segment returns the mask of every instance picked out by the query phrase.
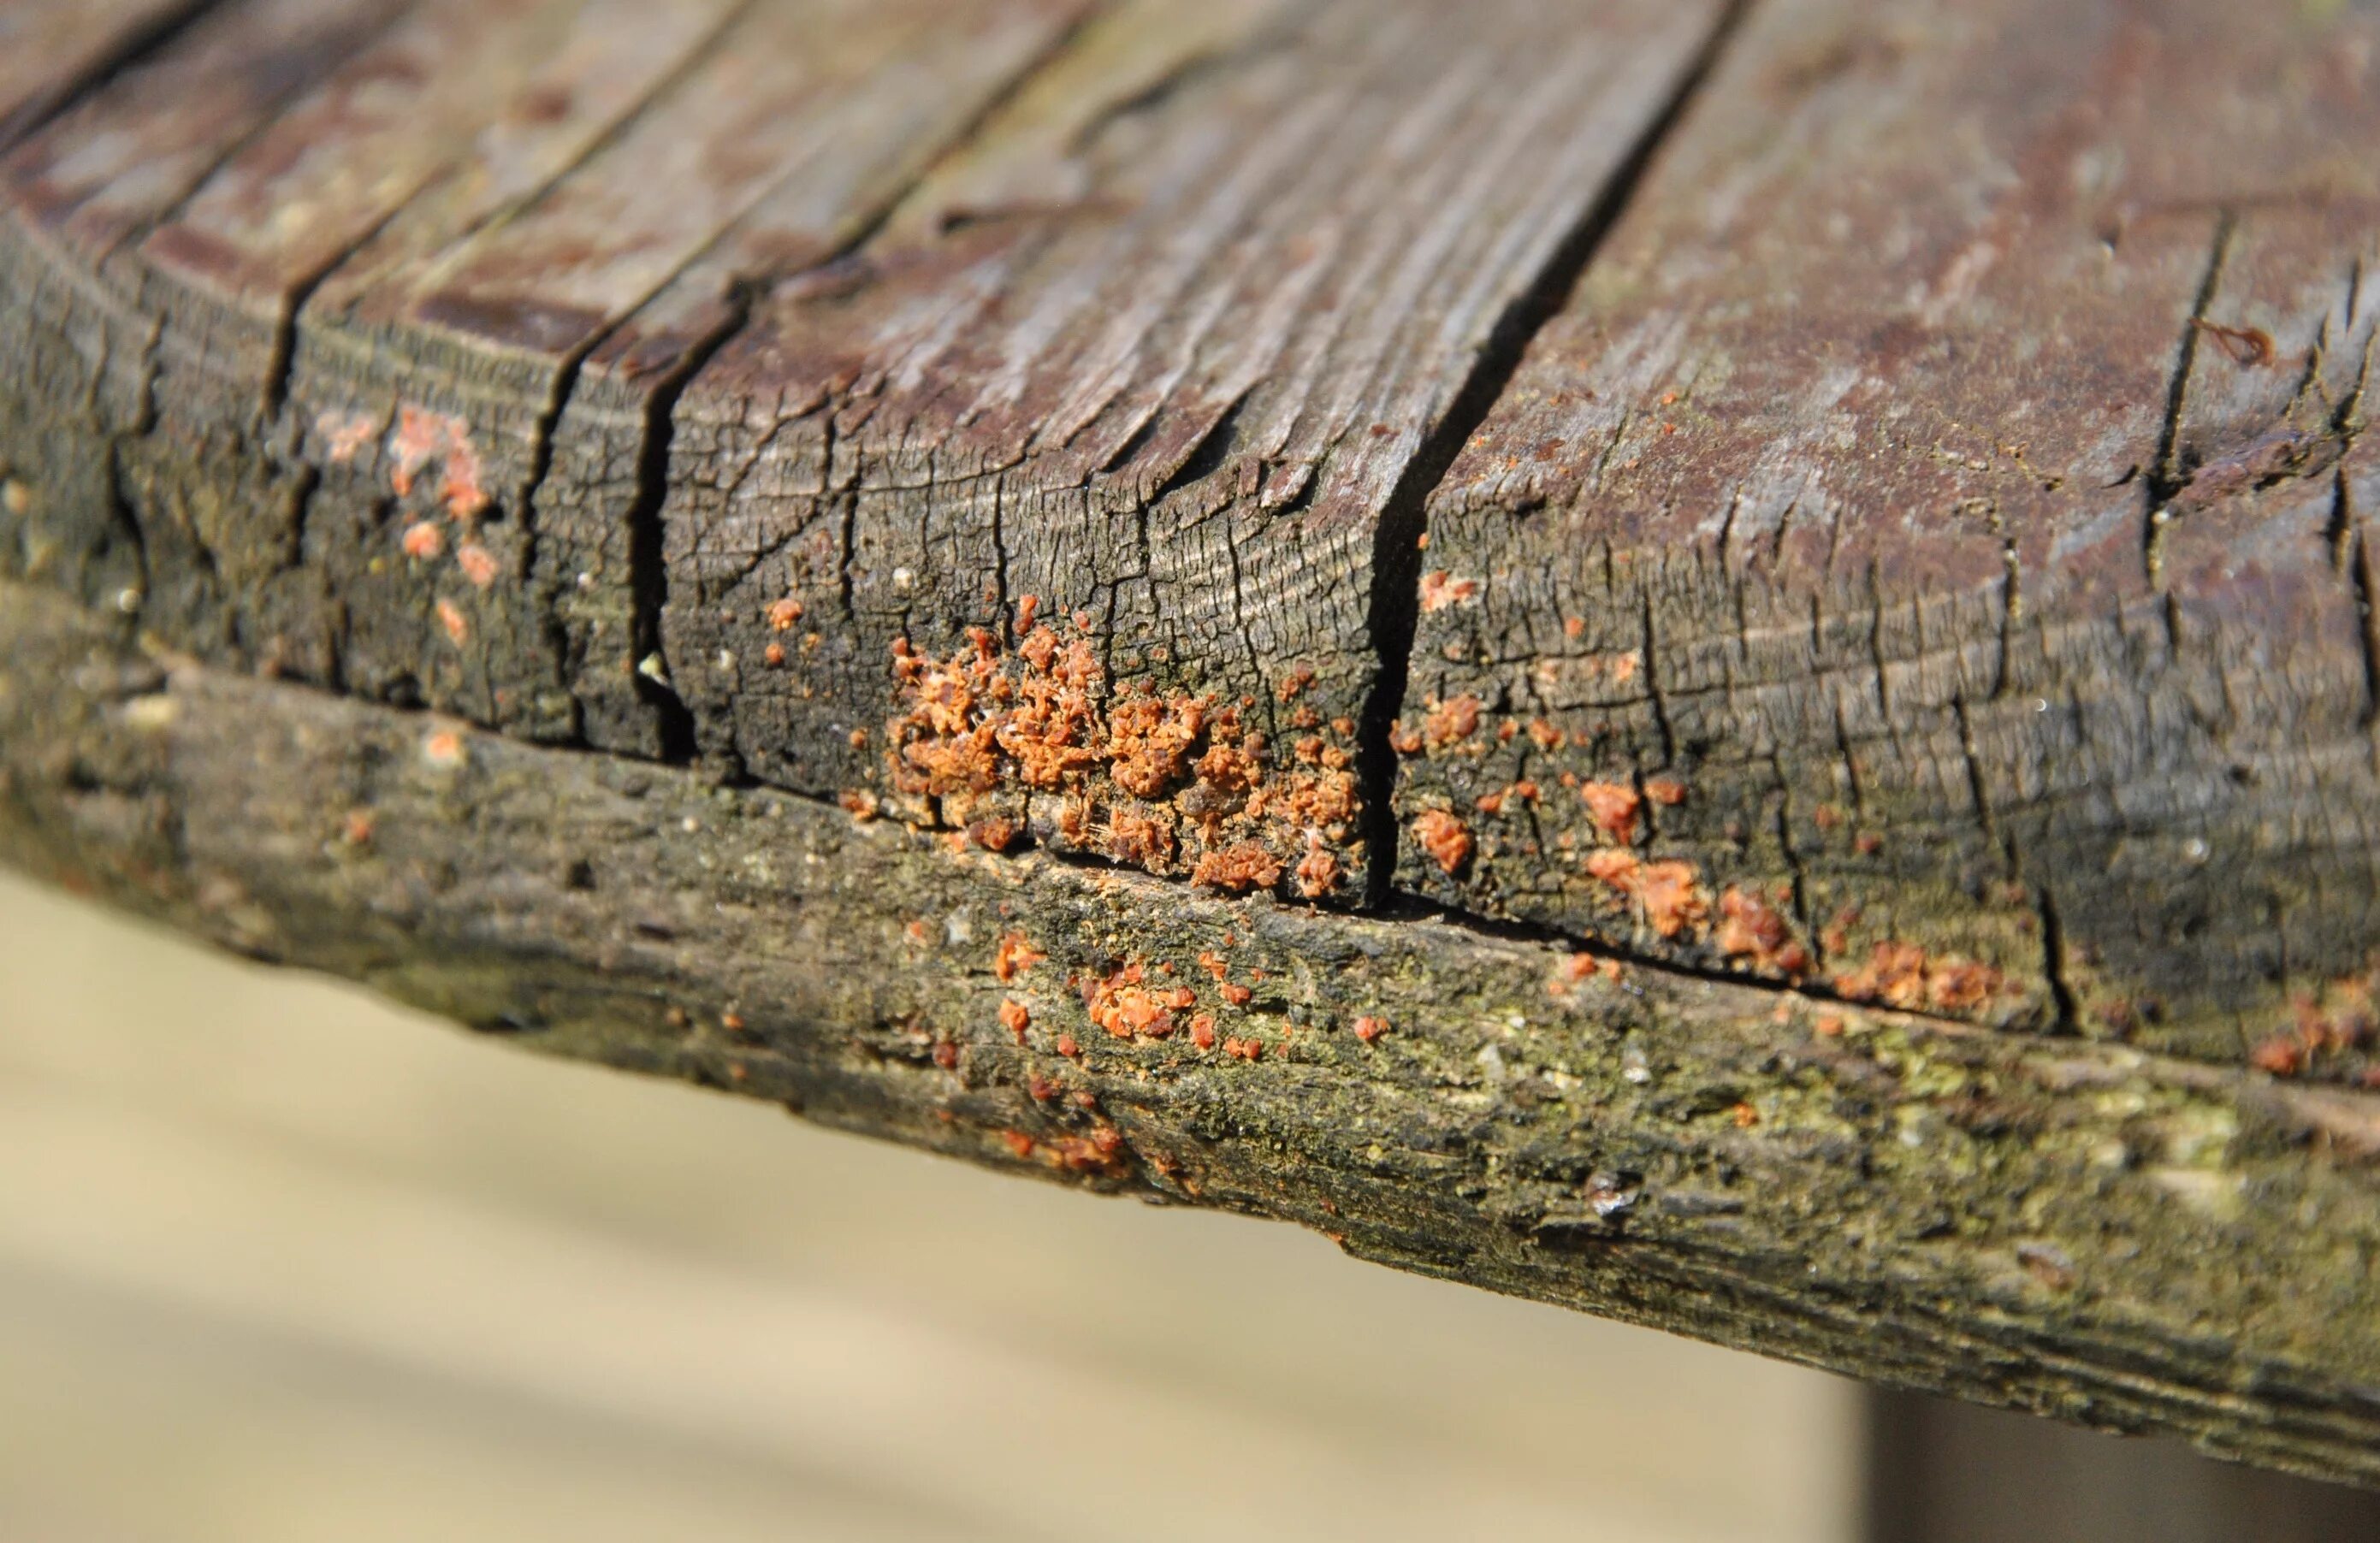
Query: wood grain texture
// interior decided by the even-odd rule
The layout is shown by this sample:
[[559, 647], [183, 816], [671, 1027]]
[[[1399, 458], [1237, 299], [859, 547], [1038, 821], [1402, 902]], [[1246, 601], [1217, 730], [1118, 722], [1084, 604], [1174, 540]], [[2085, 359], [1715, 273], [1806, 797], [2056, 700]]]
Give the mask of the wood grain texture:
[[[1219, 17], [1154, 0], [1116, 11], [914, 195], [839, 285], [769, 297], [680, 402], [666, 506], [667, 650], [700, 744], [754, 777], [807, 791], [887, 797], [919, 822], [992, 828], [1161, 872], [1342, 901], [1361, 892], [1355, 740], [1377, 675], [1370, 617], [1381, 516], [1493, 342], [1678, 89], [1720, 16], [1715, 4], [1602, 4], [1593, 25], [1530, 0], [1462, 7], [1250, 2]], [[959, 653], [973, 699], [941, 715], [917, 711], [955, 674]], [[893, 672], [899, 646], [942, 665]], [[1074, 667], [1045, 662], [1080, 639], [1090, 656]]]
[[0, 850], [11, 862], [262, 957], [334, 970], [526, 1045], [783, 1101], [811, 1118], [1062, 1182], [1298, 1221], [1362, 1257], [1855, 1373], [2119, 1428], [2179, 1429], [2215, 1451], [2332, 1478], [2380, 1478], [2380, 1372], [2370, 1258], [2380, 1239], [2380, 1100], [2095, 1044], [2054, 1043], [1597, 960], [1438, 922], [1376, 920], [1203, 896], [1146, 875], [1074, 869], [1046, 856], [953, 855], [940, 839], [769, 788], [723, 788], [694, 772], [528, 745], [460, 724], [139, 652], [114, 626], [38, 589], [0, 588]]
[[158, 35], [169, 32], [212, 0], [19, 0], [0, 16], [0, 146], [6, 143], [93, 79], [137, 54]]
[[[1761, 974], [2011, 1027], [2129, 1039], [2172, 1053], [2349, 1081], [2369, 1075], [2375, 786], [2364, 521], [2375, 487], [2358, 443], [2376, 310], [2363, 279], [2380, 214], [2380, 113], [2369, 74], [2380, 18], [2370, 6], [2094, 6], [1815, 0], [1761, 7], [1583, 285], [1434, 497], [1402, 740], [1403, 881], [1465, 910], [1525, 919], [1704, 968]], [[1449, 873], [1415, 822], [1460, 819], [1477, 851]]]
[[659, 752], [658, 716], [633, 671], [644, 649], [629, 530], [646, 499], [649, 423], [665, 386], [734, 322], [739, 289], [818, 260], [870, 221], [943, 141], [1060, 35], [1080, 7], [1041, 0], [995, 4], [559, 0], [357, 4], [346, 6], [231, 4], [30, 143], [14, 163], [11, 284], [37, 297], [17, 352], [51, 361], [13, 436], [27, 487], [84, 490], [42, 503], [120, 510], [112, 524], [18, 516], [24, 565], [55, 571], [95, 601], [138, 603], [152, 626], [199, 649], [378, 698], [431, 702], [531, 735]]
[[[0, 176], [0, 629], [10, 629], [9, 850], [250, 949], [324, 966], [569, 1052], [734, 1084], [904, 1139], [1329, 1225], [1363, 1254], [1903, 1381], [2121, 1426], [2168, 1424], [2224, 1451], [2335, 1476], [2374, 1477], [2375, 702], [2362, 391], [2380, 314], [2363, 279], [2379, 218], [2374, 6], [1830, 0], [1445, 6], [1411, 0], [224, 0], [62, 76]], [[1026, 990], [984, 974], [1011, 926], [1050, 959]]]

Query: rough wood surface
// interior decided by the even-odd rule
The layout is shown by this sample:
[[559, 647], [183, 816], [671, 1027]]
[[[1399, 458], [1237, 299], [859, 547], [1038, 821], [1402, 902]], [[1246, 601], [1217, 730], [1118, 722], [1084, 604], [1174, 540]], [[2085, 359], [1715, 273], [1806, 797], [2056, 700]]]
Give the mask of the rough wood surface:
[[2086, 1042], [2044, 1040], [1628, 966], [1427, 919], [1372, 919], [1193, 893], [1160, 879], [1028, 855], [953, 854], [941, 838], [764, 787], [723, 787], [696, 772], [533, 746], [445, 721], [140, 654], [68, 602], [18, 586], [0, 590], [0, 850], [10, 861], [263, 956], [329, 968], [527, 1045], [782, 1100], [812, 1119], [1098, 1188], [1293, 1219], [1363, 1257], [1857, 1373], [2121, 1428], [2179, 1429], [2216, 1451], [2333, 1478], [2380, 1479], [2380, 1363], [2371, 1259], [2380, 1245], [2380, 1114], [2370, 1099]]
[[2372, 818], [2379, 804], [2362, 394], [2377, 315], [2362, 280], [2380, 216], [2374, 6], [1858, 0], [1441, 6], [1413, 0], [220, 0], [176, 7], [6, 7], [6, 24], [60, 36], [51, 76], [0, 77], [0, 839], [14, 855], [258, 952], [341, 970], [555, 1049], [744, 1087], [856, 1127], [1154, 1195], [1294, 1217], [1370, 1256], [1862, 1372], [2121, 1426], [2171, 1425], [2222, 1451], [2332, 1476], [2380, 1477]]
[[[1583, 283], [1435, 494], [1404, 723], [1402, 881], [1467, 910], [1535, 921], [1697, 966], [1807, 980], [1843, 994], [2349, 1082], [2370, 1076], [2377, 756], [2364, 524], [2380, 486], [2359, 440], [2377, 307], [2362, 280], [2380, 223], [2380, 18], [2369, 6], [2256, 11], [2214, 1], [2147, 6], [1815, 2], [1755, 8], [1745, 33]], [[1431, 808], [1470, 823], [1478, 850], [1449, 874], [1413, 832]]]

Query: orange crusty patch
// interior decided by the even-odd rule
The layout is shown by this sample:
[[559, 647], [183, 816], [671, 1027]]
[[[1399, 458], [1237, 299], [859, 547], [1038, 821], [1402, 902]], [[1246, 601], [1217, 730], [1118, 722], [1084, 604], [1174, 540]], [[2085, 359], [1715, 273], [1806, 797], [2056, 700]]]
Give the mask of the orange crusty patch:
[[1593, 821], [1611, 840], [1623, 846], [1632, 845], [1635, 840], [1643, 799], [1635, 789], [1625, 784], [1601, 782], [1581, 783], [1579, 791]]
[[1133, 684], [1112, 688], [1091, 642], [1040, 623], [1009, 649], [1002, 632], [971, 627], [965, 645], [944, 658], [926, 654], [903, 638], [892, 648], [898, 709], [881, 735], [888, 779], [910, 821], [930, 828], [978, 829], [1021, 840], [1029, 832], [1075, 850], [1093, 850], [1151, 872], [1180, 874], [1234, 892], [1280, 886], [1294, 866], [1298, 893], [1318, 899], [1338, 886], [1341, 859], [1330, 850], [1352, 841], [1361, 799], [1352, 747], [1318, 732], [1299, 740], [1294, 759], [1281, 758], [1243, 718], [1248, 706]]
[[1415, 839], [1425, 853], [1450, 877], [1458, 874], [1469, 861], [1475, 848], [1474, 837], [1463, 821], [1446, 810], [1429, 810], [1417, 817], [1412, 827]]
[[1837, 974], [1832, 983], [1836, 992], [1849, 1000], [1877, 1003], [1903, 1010], [1926, 1008], [1948, 1013], [1971, 1012], [1985, 1005], [2007, 986], [2003, 973], [1979, 963], [1955, 958], [1934, 960], [1918, 945], [1895, 940], [1876, 942], [1866, 963], [1856, 969]]
[[1585, 864], [1589, 874], [1634, 899], [1648, 924], [1663, 938], [1675, 939], [1690, 929], [1700, 929], [1709, 920], [1710, 903], [1693, 865], [1677, 859], [1647, 863], [1625, 849], [1609, 848], [1590, 853]]
[[1796, 978], [1808, 969], [1811, 961], [1806, 948], [1792, 937], [1790, 926], [1778, 911], [1754, 893], [1731, 884], [1721, 893], [1719, 905], [1721, 919], [1713, 940], [1721, 954], [1731, 958], [1746, 958], [1762, 970]]

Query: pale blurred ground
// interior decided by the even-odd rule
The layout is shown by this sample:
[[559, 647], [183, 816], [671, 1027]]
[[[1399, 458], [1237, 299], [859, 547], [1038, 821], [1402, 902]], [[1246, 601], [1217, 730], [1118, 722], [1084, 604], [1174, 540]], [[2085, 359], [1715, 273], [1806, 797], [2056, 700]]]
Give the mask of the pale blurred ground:
[[0, 874], [0, 1539], [7, 1543], [397, 1539], [936, 1539], [1606, 1538], [1636, 1543], [1849, 1543], [1857, 1531], [1861, 1431], [1857, 1392], [1834, 1379], [1348, 1261], [1319, 1238], [1267, 1223], [1092, 1198], [806, 1127], [774, 1109], [519, 1054], [320, 981], [241, 966]]

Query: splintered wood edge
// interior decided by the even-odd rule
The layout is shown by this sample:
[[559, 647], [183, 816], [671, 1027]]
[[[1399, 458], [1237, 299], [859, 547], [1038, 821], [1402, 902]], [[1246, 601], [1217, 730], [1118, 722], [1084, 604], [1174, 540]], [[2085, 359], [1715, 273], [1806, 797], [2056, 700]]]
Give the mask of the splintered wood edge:
[[1848, 1373], [2120, 1429], [2175, 1431], [2210, 1452], [2331, 1480], [2380, 1485], [2380, 1299], [2367, 1265], [2380, 1243], [2380, 1100], [2084, 1042], [2028, 1039], [1577, 954], [1425, 916], [1368, 918], [1209, 897], [1136, 874], [970, 850], [797, 796], [594, 752], [536, 747], [453, 722], [200, 667], [43, 589], [0, 583], [0, 859], [261, 959], [330, 971], [528, 1047], [778, 1101], [820, 1123], [1085, 1187], [1276, 1217], [1323, 1231], [1355, 1256]]

